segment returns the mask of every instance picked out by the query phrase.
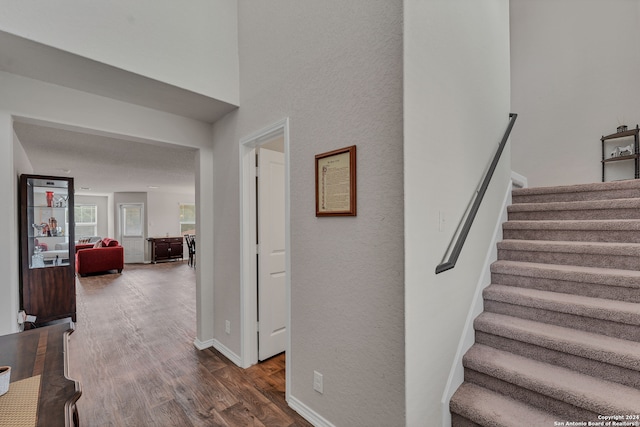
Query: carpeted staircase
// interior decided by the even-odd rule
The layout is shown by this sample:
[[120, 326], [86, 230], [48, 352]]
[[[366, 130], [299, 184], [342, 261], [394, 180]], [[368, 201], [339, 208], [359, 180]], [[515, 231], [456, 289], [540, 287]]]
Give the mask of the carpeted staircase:
[[[451, 398], [452, 426], [558, 426], [603, 421], [598, 415], [640, 416], [640, 180], [570, 186], [520, 189], [513, 191], [513, 205], [508, 208], [509, 221], [503, 225], [503, 241], [498, 244], [498, 260], [491, 266], [492, 282], [484, 291], [484, 312], [475, 319], [476, 342], [464, 356], [465, 381]], [[640, 419], [622, 419], [617, 422], [640, 423]]]

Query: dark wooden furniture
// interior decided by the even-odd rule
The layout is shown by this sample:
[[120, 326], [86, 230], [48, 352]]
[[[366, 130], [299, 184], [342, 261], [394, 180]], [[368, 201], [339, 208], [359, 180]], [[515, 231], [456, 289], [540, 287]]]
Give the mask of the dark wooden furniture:
[[196, 259], [196, 246], [195, 235], [193, 235], [185, 234], [185, 240], [187, 245], [188, 251], [188, 262], [189, 266], [194, 267], [195, 267]]
[[10, 382], [14, 382], [38, 375], [41, 375], [36, 427], [78, 426], [78, 415], [76, 407], [76, 402], [82, 393], [79, 383], [67, 377], [68, 352], [67, 347], [69, 334], [73, 332], [72, 326], [68, 323], [61, 323], [10, 335], [0, 336], [0, 365], [6, 365], [11, 366], [11, 375]]
[[[634, 178], [636, 179], [640, 178], [640, 155], [639, 148], [640, 150], [639, 138], [640, 128], [637, 124], [635, 129], [628, 130], [601, 137], [602, 151], [602, 158], [601, 162], [602, 166], [602, 182], [605, 182], [605, 167], [608, 163], [627, 160], [633, 160], [635, 168]], [[629, 138], [633, 136], [633, 153], [626, 155], [611, 156], [607, 157], [607, 156], [610, 151], [616, 147], [612, 144], [607, 144], [608, 141], [623, 138]]]
[[160, 261], [183, 259], [183, 237], [166, 237], [164, 238], [150, 238], [146, 239], [150, 242], [151, 250], [151, 260], [154, 264]]
[[73, 178], [32, 175], [21, 175], [19, 193], [20, 201], [19, 225], [20, 229], [20, 306], [27, 314], [36, 316], [35, 325], [69, 317], [76, 321], [75, 257], [74, 240], [74, 193]]

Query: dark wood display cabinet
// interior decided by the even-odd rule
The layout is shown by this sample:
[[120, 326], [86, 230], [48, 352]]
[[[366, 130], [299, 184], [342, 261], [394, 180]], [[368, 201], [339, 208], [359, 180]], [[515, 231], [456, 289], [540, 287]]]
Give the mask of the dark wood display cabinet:
[[21, 308], [26, 314], [36, 316], [35, 326], [38, 326], [57, 319], [70, 318], [76, 322], [75, 259], [74, 234], [74, 195], [73, 178], [33, 175], [21, 175], [19, 188], [20, 206], [19, 222], [20, 232], [20, 300]]
[[164, 238], [150, 238], [146, 239], [150, 242], [151, 248], [151, 261], [156, 264], [158, 261], [179, 260], [183, 259], [183, 237], [166, 237]]

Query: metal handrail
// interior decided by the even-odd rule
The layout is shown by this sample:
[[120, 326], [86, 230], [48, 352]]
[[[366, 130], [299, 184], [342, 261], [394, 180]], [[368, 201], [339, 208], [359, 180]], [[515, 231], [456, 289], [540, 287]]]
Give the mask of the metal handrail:
[[[456, 263], [472, 225], [494, 173], [517, 117], [517, 113], [509, 113], [510, 120], [506, 130], [494, 157], [487, 171], [473, 203], [470, 209], [467, 217], [454, 245], [448, 260], [445, 261], [446, 255], [443, 258], [443, 262], [436, 267], [435, 273], [438, 274], [451, 269], [455, 267]], [[447, 250], [451, 247], [456, 236], [455, 233]]]

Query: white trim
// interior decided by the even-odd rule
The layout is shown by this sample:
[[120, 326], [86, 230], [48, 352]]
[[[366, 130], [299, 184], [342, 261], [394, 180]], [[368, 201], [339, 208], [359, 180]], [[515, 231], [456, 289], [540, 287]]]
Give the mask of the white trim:
[[204, 341], [200, 341], [197, 337], [193, 343], [195, 347], [199, 350], [204, 350], [213, 346], [214, 344], [214, 340], [212, 339]]
[[452, 396], [457, 389], [464, 381], [464, 369], [462, 363], [463, 356], [474, 343], [475, 339], [475, 331], [473, 325], [474, 320], [483, 310], [483, 302], [482, 291], [491, 283], [491, 276], [490, 267], [493, 262], [497, 260], [497, 245], [498, 241], [502, 240], [502, 225], [507, 219], [507, 207], [511, 202], [512, 182], [509, 180], [502, 203], [501, 214], [498, 218], [494, 228], [493, 236], [489, 245], [482, 272], [476, 285], [476, 289], [458, 347], [443, 395], [441, 400], [442, 410], [442, 427], [451, 427], [451, 416], [449, 408], [449, 403]]
[[[256, 285], [257, 269], [255, 253], [255, 237], [256, 233], [255, 216], [256, 209], [255, 200], [256, 189], [255, 184], [255, 148], [267, 142], [277, 135], [282, 134], [284, 139], [285, 175], [285, 215], [286, 271], [291, 272], [290, 235], [290, 175], [289, 136], [289, 119], [285, 118], [240, 140], [239, 158], [240, 164], [240, 230], [241, 246], [240, 250], [241, 274], [241, 359], [240, 367], [246, 368], [258, 362], [257, 331], [257, 302]], [[290, 297], [291, 289], [291, 275], [287, 274], [286, 280], [287, 336], [286, 350], [288, 367], [292, 366], [290, 350], [291, 346], [290, 326], [291, 322], [291, 301]], [[291, 388], [291, 375], [286, 375], [286, 395], [287, 401]]]
[[334, 425], [314, 411], [299, 400], [293, 396], [289, 396], [289, 399], [287, 399], [289, 406], [293, 409], [300, 415], [316, 427], [335, 427]]
[[257, 340], [253, 339], [257, 333], [257, 315], [254, 307], [257, 307], [257, 294], [251, 289], [256, 289], [256, 274], [257, 264], [254, 252], [255, 243], [253, 238], [256, 234], [256, 226], [252, 219], [251, 212], [255, 212], [256, 206], [255, 194], [256, 192], [254, 176], [255, 176], [255, 147], [245, 144], [241, 139], [240, 154], [240, 213], [241, 217], [240, 226], [240, 266], [241, 296], [241, 349], [242, 367], [246, 368], [257, 363]]
[[241, 366], [242, 360], [240, 356], [239, 356], [223, 344], [217, 340], [213, 338], [213, 347], [227, 358], [233, 363], [237, 365], [237, 366]]
[[210, 348], [214, 348], [222, 354], [232, 362], [238, 366], [241, 366], [241, 358], [231, 350], [219, 341], [215, 339], [211, 339], [206, 341], [201, 341], [196, 338], [193, 343], [196, 348], [201, 351]]
[[511, 179], [514, 188], [527, 188], [528, 186], [528, 181], [526, 177], [517, 173], [513, 171], [511, 173]]

